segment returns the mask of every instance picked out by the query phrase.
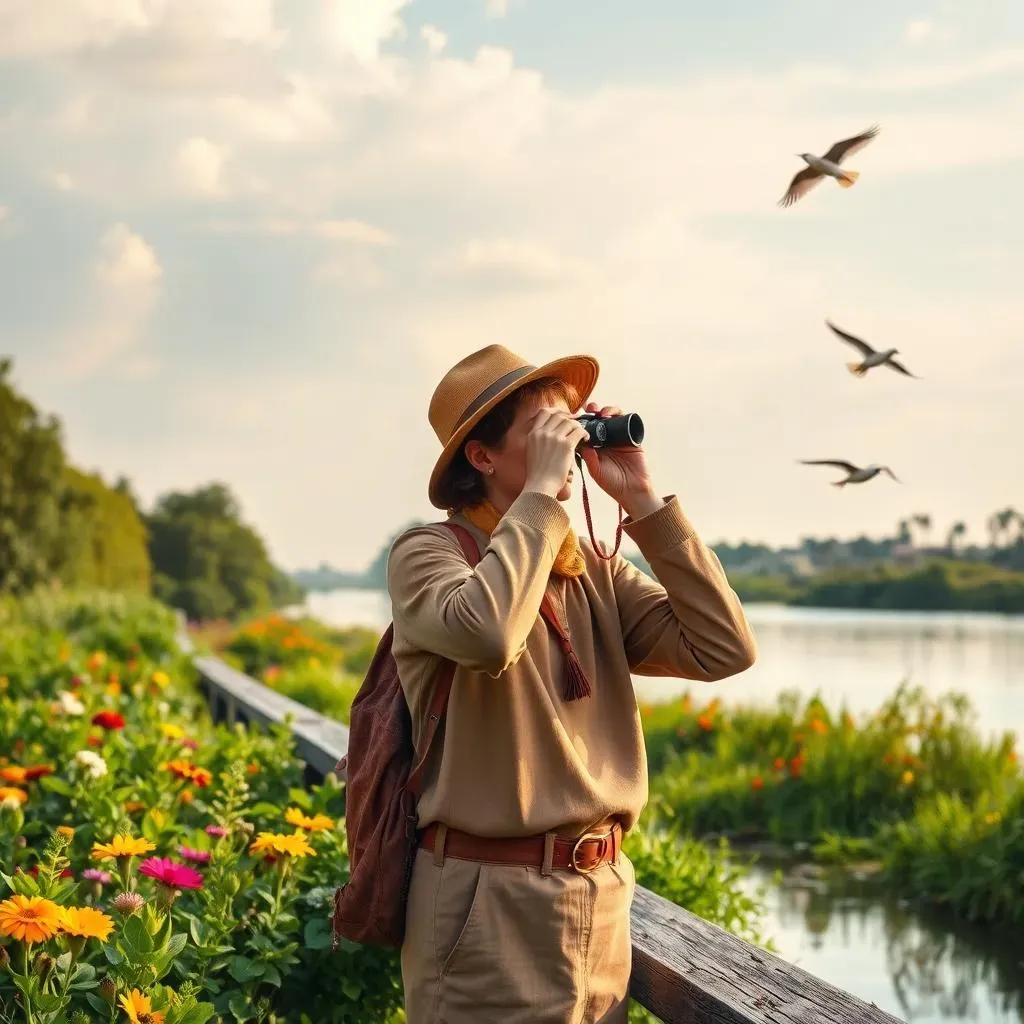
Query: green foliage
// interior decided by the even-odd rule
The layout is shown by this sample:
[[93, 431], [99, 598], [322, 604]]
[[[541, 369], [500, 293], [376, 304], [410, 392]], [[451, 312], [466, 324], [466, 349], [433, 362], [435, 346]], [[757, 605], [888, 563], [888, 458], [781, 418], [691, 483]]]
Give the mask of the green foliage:
[[[966, 916], [1008, 917], [1003, 886], [1019, 876], [1018, 858], [1024, 855], [1024, 829], [1007, 823], [1003, 832], [993, 828], [995, 822], [1019, 822], [1024, 787], [1011, 732], [991, 741], [978, 736], [967, 699], [954, 695], [929, 700], [921, 689], [902, 687], [876, 712], [858, 724], [845, 710], [834, 716], [816, 697], [805, 701], [795, 694], [783, 695], [774, 708], [739, 707], [726, 712], [718, 701], [696, 708], [688, 694], [676, 703], [642, 707], [652, 772], [652, 803], [681, 829], [694, 834], [771, 839], [791, 847], [812, 847], [812, 854], [824, 861], [885, 858], [885, 870], [894, 882], [913, 880], [912, 892], [928, 892]], [[995, 871], [990, 863], [996, 831], [1006, 843], [997, 847], [1001, 866]], [[971, 874], [972, 883], [950, 881], [958, 871]], [[1024, 914], [1024, 900], [1013, 897], [1014, 915]]]
[[153, 513], [146, 519], [150, 537], [150, 554], [154, 571], [154, 592], [162, 601], [184, 610], [191, 619], [215, 619], [239, 616], [301, 599], [301, 591], [270, 562], [263, 540], [252, 528], [241, 521], [239, 505], [227, 487], [213, 483], [189, 493], [170, 493], [160, 498]]

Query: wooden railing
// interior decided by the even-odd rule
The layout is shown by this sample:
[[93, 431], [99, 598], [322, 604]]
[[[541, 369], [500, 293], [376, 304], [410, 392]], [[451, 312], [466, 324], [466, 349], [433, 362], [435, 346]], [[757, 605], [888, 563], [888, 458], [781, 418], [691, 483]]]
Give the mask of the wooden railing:
[[[667, 1024], [901, 1024], [895, 1017], [734, 936], [645, 889], [637, 887], [631, 915], [633, 962], [630, 992], [633, 998]], [[277, 693], [214, 657], [195, 656], [193, 660], [215, 720], [262, 725], [277, 723], [290, 725], [310, 783], [330, 773], [347, 748], [347, 727]], [[181, 643], [190, 650], [186, 637]]]

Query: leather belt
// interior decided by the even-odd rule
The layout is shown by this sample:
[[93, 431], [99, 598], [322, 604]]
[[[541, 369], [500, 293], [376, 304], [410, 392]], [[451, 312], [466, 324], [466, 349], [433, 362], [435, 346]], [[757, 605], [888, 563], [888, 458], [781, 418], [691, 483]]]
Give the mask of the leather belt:
[[[543, 835], [512, 838], [483, 837], [449, 828], [444, 833], [444, 856], [479, 862], [531, 866], [543, 869], [548, 838]], [[551, 863], [551, 869], [587, 874], [606, 863], [617, 862], [622, 840], [622, 828], [617, 822], [601, 832], [585, 832], [576, 839], [553, 836]], [[435, 822], [423, 830], [419, 842], [420, 847], [433, 852], [439, 828]]]

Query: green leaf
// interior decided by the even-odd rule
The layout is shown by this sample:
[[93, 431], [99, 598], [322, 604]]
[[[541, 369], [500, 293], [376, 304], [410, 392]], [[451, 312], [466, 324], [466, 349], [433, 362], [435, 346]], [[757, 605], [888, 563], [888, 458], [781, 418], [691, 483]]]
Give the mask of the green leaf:
[[102, 1019], [109, 1019], [110, 1011], [109, 1005], [97, 995], [92, 992], [86, 992], [85, 997], [89, 1004], [96, 1012], [100, 1014]]
[[229, 1001], [229, 1009], [236, 1019], [241, 1022], [249, 1019], [251, 1015], [249, 1002], [247, 997], [243, 995], [234, 995]]
[[253, 817], [268, 817], [278, 819], [282, 818], [282, 810], [280, 806], [267, 802], [259, 802], [249, 809], [249, 814]]
[[172, 959], [180, 954], [187, 944], [187, 936], [183, 933], [178, 933], [173, 935], [163, 950], [163, 955]]
[[304, 942], [307, 949], [316, 950], [331, 948], [333, 940], [330, 922], [322, 918], [315, 918], [308, 921], [304, 930]]
[[234, 980], [241, 984], [260, 977], [263, 972], [263, 965], [257, 963], [244, 956], [235, 956], [230, 963], [229, 972]]
[[178, 1020], [178, 1024], [203, 1024], [211, 1018], [216, 1010], [212, 1003], [199, 1003], [188, 1011]]
[[102, 949], [105, 957], [112, 966], [117, 967], [124, 963], [124, 957], [118, 949], [114, 945], [103, 944]]
[[50, 791], [70, 798], [74, 792], [73, 787], [65, 780], [55, 775], [47, 775], [38, 780], [40, 786]]
[[363, 992], [363, 987], [360, 983], [353, 979], [347, 977], [342, 979], [341, 985], [343, 992], [350, 1000], [355, 1001], [359, 999]]
[[192, 940], [198, 946], [203, 946], [205, 943], [205, 927], [202, 921], [195, 917], [190, 917], [189, 922], [189, 929]]
[[308, 810], [312, 809], [312, 800], [308, 792], [303, 789], [293, 788], [289, 790], [289, 801], [295, 804], [304, 810]]
[[267, 964], [264, 968], [262, 982], [276, 987], [280, 987], [282, 980], [281, 972], [272, 964]]

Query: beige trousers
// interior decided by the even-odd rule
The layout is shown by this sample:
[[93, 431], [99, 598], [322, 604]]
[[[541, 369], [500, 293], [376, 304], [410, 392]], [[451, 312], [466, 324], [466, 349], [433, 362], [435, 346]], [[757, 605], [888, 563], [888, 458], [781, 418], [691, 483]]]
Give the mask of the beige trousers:
[[439, 857], [421, 848], [415, 860], [408, 902], [406, 936], [401, 955], [407, 1024], [626, 1024], [631, 963], [630, 908], [636, 880], [631, 862], [620, 852], [618, 864], [606, 864], [587, 875], [558, 870], [543, 876], [538, 868], [490, 864]]

